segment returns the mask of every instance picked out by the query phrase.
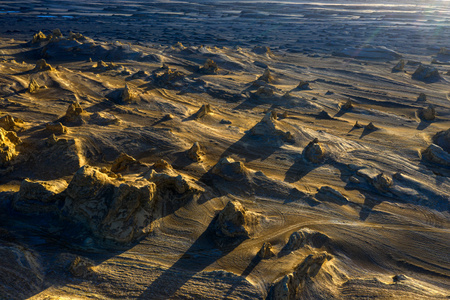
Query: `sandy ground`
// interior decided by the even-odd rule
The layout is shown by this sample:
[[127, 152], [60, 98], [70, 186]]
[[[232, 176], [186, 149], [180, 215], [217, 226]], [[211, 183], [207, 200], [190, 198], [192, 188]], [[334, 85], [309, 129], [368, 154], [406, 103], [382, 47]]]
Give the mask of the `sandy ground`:
[[[450, 179], [450, 119], [450, 1], [329, 2], [197, 1], [1, 1], [0, 8], [0, 117], [2, 150], [0, 174], [0, 299], [448, 299], [450, 295]], [[78, 217], [86, 211], [104, 209], [91, 203], [75, 206], [87, 199], [122, 199], [113, 194], [105, 198], [94, 196], [95, 180], [84, 186], [78, 186], [74, 176], [84, 164], [98, 168], [101, 179], [117, 189], [123, 184], [140, 192], [123, 196], [128, 202], [140, 196], [144, 185], [156, 186], [158, 197], [144, 234], [140, 234], [138, 208], [130, 209], [137, 235], [124, 242], [113, 233], [94, 227], [96, 211], [87, 220]], [[244, 238], [220, 237], [220, 215], [230, 201], [239, 201], [247, 210], [240, 225], [247, 230]], [[284, 286], [288, 294], [276, 293], [279, 280], [292, 272], [301, 284]], [[44, 194], [25, 189], [24, 179], [49, 183]], [[326, 261], [303, 271], [301, 263], [324, 252], [330, 256]], [[119, 171], [113, 163], [123, 152], [137, 160]], [[297, 231], [305, 236], [301, 246], [289, 248], [291, 235]], [[266, 257], [257, 255], [264, 243], [270, 243], [272, 254]], [[124, 211], [109, 205], [106, 213], [119, 218]], [[88, 264], [82, 273], [76, 271], [76, 256]], [[68, 107], [76, 102], [83, 112], [69, 115]], [[199, 142], [198, 160], [192, 158], [189, 149]], [[172, 166], [160, 171], [157, 166], [162, 158]], [[35, 66], [42, 57], [50, 66]], [[424, 65], [426, 75], [415, 72]], [[402, 59], [405, 66], [393, 69]], [[40, 30], [45, 36], [33, 38]], [[180, 189], [179, 181], [189, 185]], [[427, 100], [417, 99], [422, 92]], [[205, 65], [208, 59], [217, 63]]]

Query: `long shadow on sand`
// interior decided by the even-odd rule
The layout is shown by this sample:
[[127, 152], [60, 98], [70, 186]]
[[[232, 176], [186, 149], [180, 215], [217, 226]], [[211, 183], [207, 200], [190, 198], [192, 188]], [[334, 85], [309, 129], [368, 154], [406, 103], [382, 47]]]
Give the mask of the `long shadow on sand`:
[[288, 169], [285, 175], [284, 181], [289, 183], [293, 183], [299, 181], [309, 173], [320, 166], [321, 165], [308, 163], [301, 156], [296, 159], [295, 160], [294, 164]]
[[416, 129], [417, 130], [423, 130], [429, 127], [433, 122], [431, 121], [427, 121], [421, 120]]
[[261, 121], [251, 129], [246, 132], [240, 139], [230, 146], [222, 153], [221, 158], [233, 155], [236, 155], [242, 158], [247, 162], [258, 160], [264, 161], [279, 149], [282, 145], [291, 143], [293, 142], [288, 141], [284, 141], [281, 137], [275, 134], [257, 135], [252, 133], [253, 129], [258, 126], [261, 126]]
[[137, 299], [166, 299], [170, 298], [187, 282], [197, 274], [216, 261], [229, 253], [239, 245], [242, 240], [220, 249], [219, 250], [214, 242], [215, 237], [212, 228], [215, 222], [215, 218], [206, 229], [191, 246], [174, 264], [157, 278]]
[[[240, 276], [241, 277], [244, 279], [251, 273], [256, 266], [260, 263], [262, 259], [259, 255], [255, 255], [254, 257], [246, 268], [242, 273]], [[230, 296], [237, 286], [237, 284], [235, 284], [231, 286], [225, 294], [224, 298], [226, 298]]]
[[[3, 202], [0, 206], [0, 232], [4, 233], [0, 237], [0, 244], [5, 245], [11, 245], [11, 250], [16, 247], [37, 253], [38, 257], [44, 276], [44, 282], [28, 290], [25, 288], [16, 292], [21, 293], [27, 293], [27, 298], [35, 295], [46, 289], [51, 285], [60, 286], [72, 283], [77, 279], [68, 272], [69, 265], [61, 262], [61, 257], [63, 256], [70, 260], [70, 254], [74, 258], [78, 256], [88, 259], [97, 265], [132, 248], [136, 244], [121, 245], [99, 242], [90, 233], [85, 227], [80, 224], [65, 220], [63, 222], [56, 214], [37, 214], [27, 215], [16, 212], [10, 206], [5, 204], [7, 196], [6, 193], [0, 193], [0, 198]], [[8, 286], [8, 283], [0, 283], [0, 285], [4, 285]], [[28, 283], [23, 283], [24, 288]], [[8, 235], [3, 235], [6, 231]], [[24, 262], [26, 267], [28, 262]], [[18, 262], [9, 262], [12, 264]]]

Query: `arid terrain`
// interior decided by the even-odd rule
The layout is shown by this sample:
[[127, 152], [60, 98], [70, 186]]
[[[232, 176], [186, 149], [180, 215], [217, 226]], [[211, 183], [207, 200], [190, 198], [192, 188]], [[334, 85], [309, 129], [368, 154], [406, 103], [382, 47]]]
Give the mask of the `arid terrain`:
[[450, 1], [278, 1], [92, 1], [0, 1], [0, 299], [434, 299], [450, 299]]

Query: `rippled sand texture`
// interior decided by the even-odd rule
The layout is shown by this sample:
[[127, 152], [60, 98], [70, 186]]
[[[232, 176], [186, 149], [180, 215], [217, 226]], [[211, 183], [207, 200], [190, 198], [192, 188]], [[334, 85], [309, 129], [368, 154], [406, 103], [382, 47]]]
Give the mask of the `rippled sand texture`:
[[385, 299], [447, 299], [450, 295], [450, 102], [450, 1], [374, 3], [218, 1], [96, 1], [1, 1], [0, 14], [0, 299]]

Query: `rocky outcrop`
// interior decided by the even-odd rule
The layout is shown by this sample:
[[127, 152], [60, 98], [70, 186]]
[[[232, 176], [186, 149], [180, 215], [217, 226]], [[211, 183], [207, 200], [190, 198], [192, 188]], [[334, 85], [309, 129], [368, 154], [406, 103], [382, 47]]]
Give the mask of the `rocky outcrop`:
[[266, 46], [255, 46], [254, 48], [253, 46], [252, 52], [262, 55], [265, 54], [269, 56], [272, 56], [273, 54], [270, 48]]
[[42, 181], [26, 179], [21, 182], [20, 189], [12, 206], [18, 211], [31, 214], [35, 214], [52, 211], [56, 213], [57, 207], [55, 204], [61, 198], [60, 194], [66, 189], [68, 185], [66, 181], [62, 179], [47, 181]]
[[424, 93], [420, 93], [417, 99], [417, 102], [426, 102], [427, 100], [427, 95]]
[[194, 161], [200, 162], [205, 154], [200, 145], [198, 142], [195, 142], [192, 147], [188, 150], [187, 154], [190, 159]]
[[320, 248], [328, 243], [330, 239], [328, 236], [322, 233], [312, 230], [308, 228], [304, 228], [292, 233], [289, 238], [288, 242], [282, 250], [285, 253], [289, 253], [297, 250], [302, 248], [307, 245], [316, 248]]
[[386, 192], [393, 186], [393, 182], [392, 177], [387, 175], [383, 173], [381, 173], [377, 175], [373, 182], [373, 184], [378, 190], [382, 192]]
[[64, 116], [62, 119], [64, 122], [71, 123], [83, 123], [82, 116], [85, 113], [81, 106], [78, 102], [72, 102], [68, 107]]
[[376, 130], [378, 128], [372, 123], [374, 122], [370, 122], [369, 124], [365, 126], [365, 129], [372, 131]]
[[29, 93], [34, 93], [40, 89], [40, 87], [36, 80], [32, 79], [29, 84], [27, 89]]
[[258, 81], [262, 81], [267, 83], [271, 83], [274, 79], [269, 68], [268, 68], [264, 71], [263, 75], [262, 75], [256, 80]]
[[217, 63], [210, 59], [207, 59], [202, 67], [198, 68], [201, 73], [210, 74], [216, 74], [219, 70]]
[[52, 71], [54, 70], [52, 66], [45, 61], [45, 59], [39, 59], [36, 64], [34, 69], [33, 70], [34, 72], [47, 71]]
[[265, 259], [271, 258], [271, 257], [275, 256], [272, 246], [270, 242], [265, 242], [267, 243], [264, 243], [260, 250], [259, 250], [257, 254], [260, 258]]
[[264, 116], [260, 122], [253, 127], [250, 131], [251, 135], [262, 136], [266, 138], [273, 136], [278, 137], [284, 142], [293, 142], [294, 138], [292, 134], [279, 129], [280, 125], [277, 119], [278, 113], [274, 110], [269, 110]]
[[210, 104], [205, 104], [201, 106], [201, 107], [193, 116], [194, 119], [199, 119], [213, 112], [212, 111]]
[[101, 60], [99, 61], [92, 67], [98, 71], [104, 71], [118, 69], [119, 67], [115, 64], [111, 62], [107, 63]]
[[131, 166], [134, 165], [139, 164], [139, 162], [131, 156], [128, 155], [124, 153], [121, 153], [114, 161], [111, 167], [111, 172], [118, 173], [123, 171], [127, 169]]
[[450, 153], [446, 151], [440, 146], [435, 144], [430, 144], [422, 153], [422, 155], [429, 160], [438, 164], [444, 166], [450, 167]]
[[316, 276], [325, 262], [332, 259], [332, 256], [325, 252], [324, 253], [312, 254], [309, 255], [295, 268], [293, 273], [286, 275], [271, 285], [267, 299], [276, 300], [289, 300], [300, 299], [307, 279]]
[[414, 79], [419, 80], [427, 82], [435, 82], [441, 80], [441, 77], [437, 68], [430, 66], [428, 66], [420, 65], [415, 71], [412, 75], [413, 80]]
[[362, 125], [357, 121], [356, 121], [353, 127], [356, 128], [361, 128], [364, 126]]
[[338, 191], [328, 186], [322, 186], [318, 191], [315, 197], [320, 200], [325, 201], [333, 202], [341, 205], [346, 204], [349, 202], [348, 198], [343, 195]]
[[17, 136], [15, 132], [11, 131], [7, 131], [0, 127], [0, 167], [3, 167], [7, 165], [18, 155], [18, 151], [16, 150], [16, 146], [20, 144], [21, 144], [21, 140]]
[[73, 40], [82, 41], [86, 39], [87, 38], [80, 33], [75, 33], [71, 31], [70, 30], [68, 37], [69, 40]]
[[34, 34], [31, 42], [32, 44], [39, 43], [43, 41], [47, 41], [48, 39], [46, 35], [40, 31], [38, 33]]
[[145, 175], [146, 179], [156, 184], [158, 188], [158, 196], [161, 198], [167, 198], [163, 194], [168, 191], [170, 195], [174, 191], [177, 195], [177, 197], [173, 196], [169, 196], [174, 199], [179, 199], [175, 201], [181, 202], [179, 200], [183, 198], [189, 197], [189, 196], [203, 191], [203, 189], [189, 180], [185, 177], [180, 174], [178, 174], [168, 162], [162, 159], [158, 160]]
[[69, 267], [69, 271], [73, 276], [81, 278], [86, 278], [95, 272], [93, 271], [94, 263], [90, 260], [88, 259], [83, 257], [77, 256], [72, 262]]
[[57, 28], [53, 30], [52, 33], [53, 37], [55, 37], [59, 38], [63, 36], [59, 28]]
[[351, 110], [353, 107], [353, 102], [349, 99], [345, 102], [340, 104], [340, 109], [345, 110]]
[[450, 153], [450, 129], [447, 130], [438, 132], [433, 138], [433, 142], [447, 152]]
[[122, 102], [127, 103], [137, 100], [138, 96], [136, 92], [131, 88], [129, 84], [126, 84], [122, 92], [121, 97]]
[[129, 243], [141, 237], [150, 231], [150, 226], [153, 219], [153, 214], [155, 202], [156, 188], [156, 184], [145, 180], [130, 182], [125, 182], [112, 179], [95, 168], [85, 165], [75, 173], [66, 191], [66, 199], [62, 210], [65, 215], [72, 220], [78, 221], [86, 225], [92, 232], [95, 236], [109, 240], [124, 243]]
[[18, 118], [15, 118], [10, 115], [6, 115], [0, 118], [0, 127], [6, 130], [7, 131], [17, 131], [21, 128], [22, 128], [24, 121]]
[[305, 81], [301, 80], [297, 87], [298, 89], [303, 90], [309, 90], [310, 88], [309, 83]]
[[166, 65], [162, 65], [164, 66], [158, 70], [154, 70], [153, 75], [154, 83], [160, 86], [170, 86], [174, 84], [179, 81], [183, 80], [185, 76], [182, 72], [172, 69]]
[[212, 169], [212, 173], [221, 177], [229, 181], [233, 181], [241, 179], [246, 176], [249, 172], [243, 163], [234, 161], [231, 157], [227, 157], [219, 160], [219, 161]]
[[50, 123], [46, 124], [46, 125], [45, 129], [50, 132], [54, 134], [64, 134], [68, 133], [68, 130], [66, 126], [64, 126], [61, 122], [57, 122], [55, 123]]
[[316, 137], [315, 139], [308, 144], [305, 148], [303, 152], [303, 155], [307, 161], [314, 163], [321, 163], [325, 159], [325, 155], [326, 153], [325, 149]]
[[250, 212], [238, 201], [230, 200], [227, 204], [222, 211], [220, 211], [215, 220], [214, 227], [214, 231], [217, 237], [221, 238], [232, 239], [245, 239], [249, 238], [252, 233], [252, 227], [258, 223], [258, 219], [255, 213]]
[[258, 96], [267, 97], [272, 97], [274, 94], [275, 89], [273, 86], [267, 85], [263, 85], [265, 86], [261, 86], [255, 91], [254, 95]]
[[404, 59], [400, 59], [400, 60], [397, 64], [397, 65], [393, 67], [392, 72], [399, 72], [403, 71], [406, 64], [406, 61]]
[[420, 119], [427, 121], [431, 121], [435, 119], [436, 117], [436, 112], [434, 107], [431, 103], [427, 108], [423, 108], [418, 110], [417, 113]]

